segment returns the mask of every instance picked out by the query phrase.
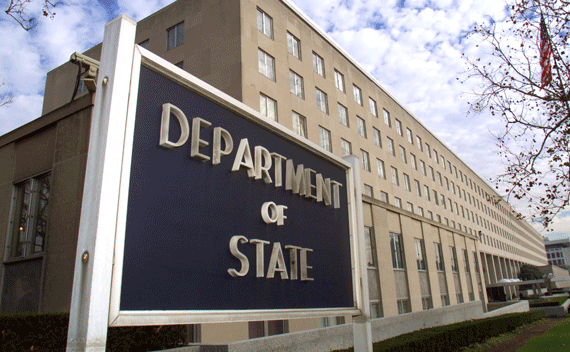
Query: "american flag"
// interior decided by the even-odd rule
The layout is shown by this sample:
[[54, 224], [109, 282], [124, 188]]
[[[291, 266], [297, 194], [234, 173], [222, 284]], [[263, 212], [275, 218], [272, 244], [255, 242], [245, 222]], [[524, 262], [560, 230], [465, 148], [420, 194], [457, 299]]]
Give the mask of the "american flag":
[[541, 78], [541, 88], [543, 88], [551, 83], [552, 77], [550, 59], [552, 52], [552, 48], [545, 21], [543, 16], [541, 16], [540, 29], [540, 65], [542, 69]]

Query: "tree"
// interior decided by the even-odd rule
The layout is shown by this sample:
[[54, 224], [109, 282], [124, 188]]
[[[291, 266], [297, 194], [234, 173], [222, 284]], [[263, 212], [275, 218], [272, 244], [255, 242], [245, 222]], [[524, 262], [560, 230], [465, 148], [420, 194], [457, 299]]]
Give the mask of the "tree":
[[[469, 78], [479, 79], [481, 88], [471, 106], [471, 111], [477, 113], [487, 111], [504, 119], [504, 129], [496, 135], [500, 153], [506, 162], [506, 170], [497, 177], [497, 188], [504, 184], [507, 197], [528, 201], [532, 220], [541, 222], [547, 229], [555, 216], [569, 204], [570, 190], [570, 90], [569, 84], [570, 70], [568, 39], [570, 34], [570, 2], [566, 0], [516, 0], [509, 10], [510, 16], [506, 22], [475, 26], [471, 34], [480, 38], [482, 46], [490, 50], [488, 59], [468, 58]], [[541, 19], [544, 19], [545, 29], [541, 41]], [[552, 53], [546, 52], [549, 44]], [[551, 75], [547, 72], [549, 64]], [[541, 65], [541, 47], [543, 61]]]
[[[32, 3], [40, 0], [10, 0], [6, 6], [5, 13], [12, 17], [24, 30], [28, 31], [34, 28], [37, 24], [37, 14], [30, 14], [27, 7]], [[57, 5], [61, 4], [61, 2], [57, 0], [41, 0], [42, 8], [41, 9], [41, 15], [52, 18], [57, 14], [53, 11]]]
[[528, 264], [523, 264], [520, 269], [520, 271], [517, 277], [523, 281], [533, 280], [540, 279], [543, 277], [543, 276], [542, 272], [535, 266]]

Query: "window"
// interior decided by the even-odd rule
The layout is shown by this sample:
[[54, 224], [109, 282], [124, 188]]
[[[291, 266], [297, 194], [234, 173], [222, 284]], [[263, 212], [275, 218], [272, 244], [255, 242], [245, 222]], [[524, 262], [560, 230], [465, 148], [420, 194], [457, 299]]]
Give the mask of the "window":
[[314, 72], [315, 72], [324, 78], [325, 76], [325, 70], [324, 63], [324, 59], [317, 54], [313, 52], [313, 64]]
[[304, 89], [303, 78], [293, 71], [290, 71], [290, 92], [294, 94], [302, 99], [304, 99]]
[[345, 86], [344, 75], [335, 69], [334, 71], [335, 77], [335, 84], [336, 88], [345, 93]]
[[434, 242], [435, 251], [436, 265], [437, 270], [441, 272], [445, 271], [443, 255], [442, 247], [440, 243]]
[[391, 155], [395, 156], [395, 149], [393, 140], [389, 137], [387, 137], [388, 146], [388, 150]]
[[342, 156], [347, 156], [352, 154], [352, 150], [351, 143], [343, 139], [341, 139]]
[[404, 184], [406, 191], [411, 192], [411, 190], [410, 179], [408, 175], [404, 173], [403, 175], [404, 179]]
[[414, 180], [415, 189], [416, 193], [417, 196], [421, 197], [421, 191], [420, 182], [418, 180]]
[[340, 123], [348, 127], [349, 125], [349, 120], [348, 115], [347, 108], [342, 105], [339, 103], [337, 103], [338, 108], [339, 120]]
[[435, 149], [433, 150], [434, 158], [436, 163], [439, 163], [439, 157], [438, 153]]
[[392, 255], [393, 269], [405, 269], [404, 262], [404, 254], [403, 245], [401, 239], [401, 235], [393, 233], [390, 233], [390, 243]]
[[443, 182], [441, 173], [439, 172], [437, 172], [437, 176], [438, 182], [440, 185], [441, 186], [443, 186]]
[[316, 88], [316, 100], [317, 108], [323, 112], [327, 114], [328, 114], [328, 101], [327, 94], [321, 91], [320, 89]]
[[383, 161], [379, 159], [377, 159], [377, 166], [378, 176], [384, 179], [386, 179], [385, 166]]
[[275, 82], [275, 62], [274, 58], [262, 50], [258, 48], [258, 64], [259, 72], [265, 76]]
[[363, 136], [365, 139], [367, 136], [366, 129], [366, 125], [365, 120], [357, 116], [357, 127], [359, 135]]
[[319, 132], [321, 147], [330, 152], [332, 152], [332, 144], [331, 135], [330, 131], [320, 126], [319, 127]]
[[429, 188], [427, 185], [424, 185], [424, 194], [427, 200], [430, 201], [431, 201], [431, 198]]
[[410, 313], [411, 311], [411, 304], [409, 299], [399, 299], [397, 300], [398, 310], [398, 314], [403, 314]]
[[261, 114], [274, 121], [277, 121], [277, 102], [274, 100], [268, 97], [263, 94], [260, 94], [260, 110]]
[[397, 186], [399, 186], [399, 182], [398, 173], [397, 169], [393, 167], [391, 167], [391, 169], [392, 183]]
[[167, 50], [170, 50], [179, 46], [183, 44], [184, 40], [184, 22], [181, 22], [167, 29]]
[[373, 128], [373, 136], [375, 145], [379, 147], [382, 147], [381, 138], [381, 134], [379, 130], [374, 127]]
[[407, 160], [405, 148], [401, 146], [399, 146], [400, 157], [402, 161], [402, 162], [407, 163]]
[[384, 109], [383, 112], [384, 117], [384, 121], [387, 126], [391, 128], [391, 122], [390, 115], [388, 111]]
[[376, 265], [375, 254], [375, 241], [373, 229], [374, 228], [365, 226], [364, 228], [364, 232], [365, 246], [367, 257], [367, 261], [368, 267], [375, 267]]
[[458, 272], [458, 264], [457, 259], [456, 250], [454, 246], [450, 246], [450, 254], [451, 268], [453, 272]]
[[412, 213], [414, 212], [413, 204], [409, 202], [407, 202], [407, 210]]
[[394, 197], [395, 202], [395, 206], [399, 208], [402, 208], [402, 202], [400, 198], [396, 197]]
[[425, 143], [426, 151], [426, 152], [429, 158], [430, 157], [431, 159], [431, 150], [429, 144]]
[[407, 138], [409, 143], [413, 144], [413, 136], [412, 132], [409, 128], [405, 129], [407, 130]]
[[[44, 175], [32, 178], [15, 185], [13, 201], [14, 214], [11, 222], [10, 235], [8, 239], [6, 258], [12, 260], [4, 264], [2, 300], [1, 312], [21, 312], [25, 311], [38, 312], [39, 306], [43, 257], [47, 234], [48, 205], [50, 198], [51, 174]], [[27, 259], [18, 261], [13, 259]]]
[[370, 185], [364, 184], [364, 195], [369, 197], [373, 197], [373, 189]]
[[415, 241], [416, 256], [417, 266], [418, 270], [422, 270], [423, 271], [427, 270], [427, 265], [425, 253], [424, 243], [423, 239], [420, 239], [416, 238]]
[[418, 215], [422, 216], [423, 218], [424, 214], [424, 209], [422, 207], [418, 207]]
[[46, 238], [46, 231], [50, 190], [51, 175], [50, 174], [31, 179], [16, 185], [15, 198], [15, 208], [12, 233], [9, 254], [9, 258], [23, 258], [35, 254], [43, 252]]
[[373, 116], [378, 117], [377, 104], [375, 100], [369, 97], [369, 101], [370, 111]]
[[300, 40], [291, 34], [291, 33], [287, 32], [287, 34], [288, 52], [295, 57], [299, 59], [301, 59], [301, 53]]
[[423, 310], [428, 310], [433, 308], [433, 305], [431, 296], [422, 296], [422, 304]]
[[306, 118], [303, 116], [293, 111], [292, 113], [293, 123], [293, 130], [299, 135], [303, 137], [307, 138], [307, 129]]
[[438, 194], [436, 190], [433, 190], [433, 195], [434, 201], [436, 205], [440, 205], [439, 204]]
[[362, 164], [362, 166], [364, 170], [369, 172], [371, 171], [370, 164], [370, 160], [368, 152], [361, 150]]
[[402, 123], [397, 119], [395, 119], [396, 125], [396, 129], [397, 133], [401, 136], [403, 136]]
[[264, 12], [258, 8], [257, 11], [257, 29], [268, 37], [272, 39], [273, 39], [273, 29], [272, 18], [269, 16]]
[[411, 164], [414, 169], [417, 170], [417, 165], [416, 156], [412, 153], [410, 153]]
[[424, 161], [422, 160], [420, 160], [420, 166], [422, 174], [425, 176], [427, 175], [426, 170], [426, 166]]
[[435, 181], [435, 176], [433, 167], [429, 166], [430, 175], [432, 180]]
[[381, 190], [380, 197], [380, 201], [381, 201], [385, 203], [389, 203], [389, 201], [388, 194], [386, 192], [382, 191]]
[[465, 272], [468, 273], [470, 272], [470, 267], [468, 255], [468, 251], [465, 249], [463, 249], [463, 256], [465, 268]]
[[358, 86], [354, 85], [353, 86], [354, 100], [360, 105], [362, 106], [362, 95], [361, 90]]

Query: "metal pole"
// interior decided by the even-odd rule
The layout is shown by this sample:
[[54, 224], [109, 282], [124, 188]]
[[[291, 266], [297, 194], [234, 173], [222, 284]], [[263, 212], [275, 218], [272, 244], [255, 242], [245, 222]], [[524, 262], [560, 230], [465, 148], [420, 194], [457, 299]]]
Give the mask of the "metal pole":
[[133, 20], [121, 15], [106, 24], [105, 28], [97, 86], [91, 124], [90, 137], [80, 220], [68, 335], [67, 351], [96, 352], [105, 351], [109, 314], [110, 292], [113, 263], [122, 153], [124, 145], [126, 119], [133, 58], [136, 24]]
[[353, 317], [353, 339], [355, 352], [372, 352], [372, 337], [370, 317], [370, 305], [369, 296], [368, 277], [364, 236], [364, 225], [362, 203], [361, 189], [359, 172], [360, 168], [360, 163], [356, 156], [350, 155], [343, 158], [347, 161], [352, 164], [353, 176], [351, 182], [354, 192], [354, 198], [350, 200], [354, 203], [356, 218], [352, 220], [355, 224], [355, 230], [354, 234], [356, 241], [356, 250], [359, 254], [360, 261], [355, 263], [356, 272], [354, 276], [359, 287], [357, 301], [362, 313], [360, 316]]

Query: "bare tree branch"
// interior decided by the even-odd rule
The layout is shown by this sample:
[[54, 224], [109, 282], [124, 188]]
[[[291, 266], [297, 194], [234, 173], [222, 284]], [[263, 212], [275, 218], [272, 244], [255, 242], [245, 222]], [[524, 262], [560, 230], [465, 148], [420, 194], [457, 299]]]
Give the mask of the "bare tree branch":
[[[37, 16], [40, 15], [46, 17], [53, 18], [57, 14], [53, 11], [57, 5], [61, 4], [61, 1], [47, 0], [10, 0], [5, 10], [5, 13], [13, 18], [24, 30], [28, 31], [37, 26], [38, 22]], [[41, 1], [42, 5], [41, 14], [30, 14], [27, 8], [29, 4], [36, 1]]]
[[[526, 200], [532, 211], [532, 218], [548, 227], [556, 215], [570, 204], [570, 91], [567, 84], [570, 80], [570, 0], [513, 0], [506, 29], [499, 31], [496, 26], [477, 25], [470, 34], [478, 37], [490, 50], [491, 59], [484, 62], [479, 58], [466, 58], [470, 69], [468, 79], [478, 79], [481, 83], [481, 89], [471, 107], [471, 112], [476, 113], [487, 111], [502, 118], [504, 122], [504, 130], [496, 136], [497, 143], [506, 162], [506, 169], [497, 179], [497, 184], [507, 184], [507, 196]], [[541, 81], [540, 50], [540, 21], [542, 15], [547, 26], [552, 53], [549, 59], [552, 69], [552, 79], [547, 86]]]

